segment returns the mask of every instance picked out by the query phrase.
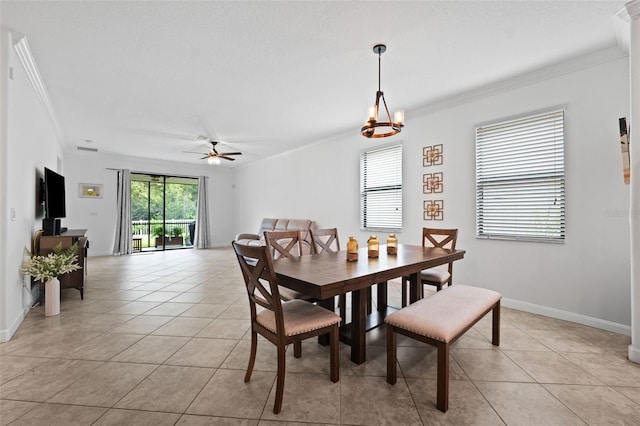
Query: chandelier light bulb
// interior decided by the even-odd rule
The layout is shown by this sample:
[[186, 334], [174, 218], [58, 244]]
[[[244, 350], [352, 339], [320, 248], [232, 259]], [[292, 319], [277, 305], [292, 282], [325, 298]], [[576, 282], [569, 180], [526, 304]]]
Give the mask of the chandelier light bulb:
[[207, 160], [208, 164], [215, 165], [217, 165], [221, 163], [221, 161], [219, 157], [215, 156], [210, 156]]

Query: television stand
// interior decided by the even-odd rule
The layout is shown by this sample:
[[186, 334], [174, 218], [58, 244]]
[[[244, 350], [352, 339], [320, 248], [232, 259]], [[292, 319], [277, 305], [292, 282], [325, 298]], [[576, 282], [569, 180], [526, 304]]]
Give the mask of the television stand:
[[81, 299], [83, 299], [83, 291], [84, 279], [86, 274], [87, 260], [88, 241], [85, 235], [87, 231], [86, 229], [69, 229], [57, 235], [41, 235], [37, 247], [37, 254], [47, 256], [57, 245], [61, 243], [63, 249], [70, 247], [77, 242], [78, 246], [77, 254], [79, 266], [83, 268], [60, 276], [59, 279], [61, 289], [66, 288], [75, 288], [80, 291]]

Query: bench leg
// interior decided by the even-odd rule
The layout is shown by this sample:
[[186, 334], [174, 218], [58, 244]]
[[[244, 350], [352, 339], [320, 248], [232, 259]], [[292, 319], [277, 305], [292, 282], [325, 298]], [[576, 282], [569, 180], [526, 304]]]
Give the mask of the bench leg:
[[448, 410], [449, 380], [449, 343], [440, 342], [437, 347], [437, 407], [440, 411], [445, 412]]
[[396, 334], [392, 325], [387, 325], [387, 382], [393, 385], [396, 383], [397, 379], [396, 340]]
[[499, 346], [500, 342], [500, 301], [498, 301], [493, 309], [492, 314], [493, 323], [492, 330], [492, 344], [495, 346]]

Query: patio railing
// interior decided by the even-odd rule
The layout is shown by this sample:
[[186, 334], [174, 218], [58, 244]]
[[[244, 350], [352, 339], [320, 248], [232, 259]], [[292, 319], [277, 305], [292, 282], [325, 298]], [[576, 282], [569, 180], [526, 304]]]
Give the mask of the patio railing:
[[[190, 231], [190, 225], [195, 223], [195, 219], [175, 219], [164, 221], [164, 235], [169, 236], [173, 236], [176, 228], [180, 228], [180, 235], [183, 237], [184, 245], [192, 245], [192, 237]], [[154, 237], [155, 232], [153, 231], [158, 227], [163, 226], [163, 221], [159, 220], [134, 220], [132, 223], [132, 232], [133, 236], [146, 237], [147, 243], [145, 246], [152, 244], [151, 238]]]

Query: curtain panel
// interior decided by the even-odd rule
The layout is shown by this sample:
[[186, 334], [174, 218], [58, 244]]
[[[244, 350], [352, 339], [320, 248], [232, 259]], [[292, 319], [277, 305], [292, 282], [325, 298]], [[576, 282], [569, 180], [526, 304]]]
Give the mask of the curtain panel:
[[201, 249], [210, 247], [210, 232], [208, 206], [208, 182], [206, 176], [200, 176], [198, 186], [198, 196], [196, 217], [195, 236], [193, 244], [195, 248]]
[[132, 254], [132, 231], [131, 208], [131, 172], [127, 169], [123, 169], [117, 171], [117, 218], [113, 254], [116, 255]]

